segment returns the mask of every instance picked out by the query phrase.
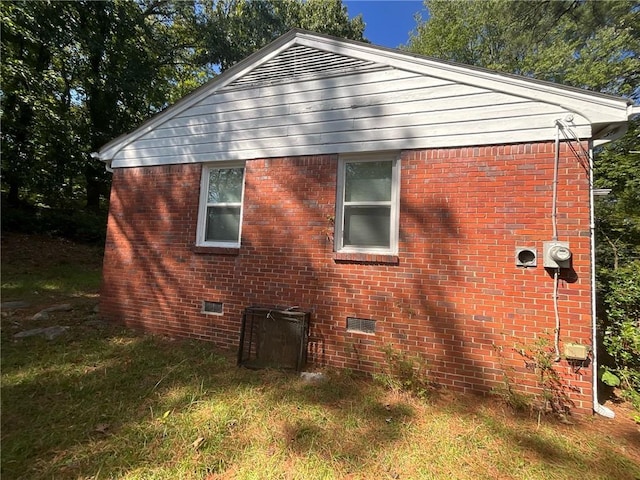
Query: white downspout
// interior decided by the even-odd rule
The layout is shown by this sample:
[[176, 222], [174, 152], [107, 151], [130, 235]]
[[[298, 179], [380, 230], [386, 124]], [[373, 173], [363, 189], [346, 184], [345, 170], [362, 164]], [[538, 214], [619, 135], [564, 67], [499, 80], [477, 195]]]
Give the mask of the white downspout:
[[612, 410], [600, 404], [598, 400], [598, 368], [597, 345], [596, 288], [595, 251], [595, 205], [594, 198], [593, 147], [592, 140], [589, 143], [589, 183], [590, 205], [590, 219], [591, 275], [591, 295], [592, 303], [591, 307], [592, 321], [592, 380], [593, 402], [593, 411], [598, 414], [607, 418], [614, 418], [615, 414]]

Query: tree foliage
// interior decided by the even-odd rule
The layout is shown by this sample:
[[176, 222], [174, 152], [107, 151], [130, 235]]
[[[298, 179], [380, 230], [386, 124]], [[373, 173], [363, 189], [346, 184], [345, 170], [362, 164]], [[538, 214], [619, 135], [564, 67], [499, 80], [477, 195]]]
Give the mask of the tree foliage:
[[103, 167], [90, 159], [89, 154], [111, 138], [128, 130], [163, 106], [168, 88], [167, 79], [162, 76], [163, 62], [171, 55], [172, 41], [158, 25], [170, 15], [169, 11], [149, 8], [145, 5], [119, 0], [112, 2], [4, 2], [0, 5], [2, 13], [2, 116], [3, 124], [2, 157], [3, 181], [9, 185], [10, 201], [17, 202], [20, 191], [50, 205], [72, 199], [86, 190], [88, 205], [96, 206], [100, 193], [105, 193], [108, 180]]
[[640, 94], [640, 10], [636, 2], [615, 0], [598, 1], [562, 0], [556, 1], [516, 2], [505, 0], [468, 1], [425, 0], [425, 5], [431, 14], [427, 21], [420, 20], [406, 48], [413, 52], [508, 73], [514, 73], [607, 93], [638, 98]]
[[640, 258], [640, 118], [630, 122], [628, 133], [623, 137], [599, 151], [595, 158], [595, 188], [610, 189], [609, 195], [595, 198], [597, 237], [597, 256], [600, 273], [617, 271], [619, 267]]
[[364, 24], [360, 16], [350, 20], [346, 9], [341, 0], [264, 0], [260, 1], [242, 0], [219, 0], [210, 4], [205, 4], [204, 11], [203, 35], [205, 47], [204, 63], [220, 66], [222, 70], [245, 58], [292, 28], [299, 28], [349, 39], [363, 40]]
[[619, 384], [640, 412], [640, 261], [635, 261], [617, 270], [616, 275], [612, 277], [609, 287], [604, 300], [607, 308], [607, 320], [604, 330], [603, 342], [609, 354], [613, 360], [613, 367], [606, 370], [613, 385]]
[[364, 24], [361, 18], [350, 19], [340, 0], [189, 0], [129, 0], [97, 1], [82, 0], [73, 2], [39, 1], [0, 1], [2, 63], [0, 99], [2, 103], [2, 181], [11, 203], [28, 200], [56, 207], [84, 197], [89, 207], [97, 207], [101, 196], [107, 196], [110, 180], [101, 163], [91, 159], [90, 154], [108, 141], [134, 128], [144, 120], [293, 27], [299, 27], [354, 39], [363, 39]]

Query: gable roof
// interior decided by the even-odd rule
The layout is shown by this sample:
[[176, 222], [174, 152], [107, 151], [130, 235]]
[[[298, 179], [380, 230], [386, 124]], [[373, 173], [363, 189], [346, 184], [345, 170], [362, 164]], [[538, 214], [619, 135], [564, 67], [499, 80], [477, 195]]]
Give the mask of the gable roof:
[[555, 121], [571, 119], [571, 128], [579, 138], [605, 141], [623, 133], [630, 115], [640, 112], [629, 100], [551, 83], [433, 59], [401, 51], [295, 29], [289, 32], [221, 74], [129, 133], [106, 144], [94, 156], [116, 167], [242, 159], [309, 154], [416, 148], [431, 148], [550, 140], [555, 137]]

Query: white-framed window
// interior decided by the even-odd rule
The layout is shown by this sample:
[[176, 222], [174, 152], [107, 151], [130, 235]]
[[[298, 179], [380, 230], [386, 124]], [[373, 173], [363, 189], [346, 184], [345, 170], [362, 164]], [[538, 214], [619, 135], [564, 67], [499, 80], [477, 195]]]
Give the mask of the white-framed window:
[[400, 180], [399, 153], [383, 153], [348, 155], [341, 156], [339, 160], [335, 231], [335, 248], [337, 252], [397, 254], [398, 248], [399, 216], [399, 185]]
[[204, 164], [202, 172], [196, 245], [205, 246], [240, 248], [244, 186], [244, 163]]

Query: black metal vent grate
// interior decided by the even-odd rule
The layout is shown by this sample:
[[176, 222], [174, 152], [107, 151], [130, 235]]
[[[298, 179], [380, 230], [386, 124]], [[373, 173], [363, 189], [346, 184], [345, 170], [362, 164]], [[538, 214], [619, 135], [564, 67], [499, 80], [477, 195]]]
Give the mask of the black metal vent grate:
[[260, 307], [249, 307], [244, 311], [238, 355], [238, 365], [254, 368], [276, 368], [300, 370], [305, 366], [310, 313], [306, 312], [279, 310]]
[[374, 320], [357, 318], [353, 317], [347, 317], [347, 331], [353, 332], [370, 333], [375, 333], [376, 320]]
[[221, 302], [203, 301], [202, 310], [203, 313], [223, 314], [223, 303]]
[[235, 81], [229, 85], [225, 86], [224, 90], [242, 87], [273, 83], [280, 81], [289, 81], [294, 78], [320, 74], [333, 74], [360, 69], [370, 68], [377, 65], [372, 61], [364, 60], [320, 50], [306, 46], [298, 45], [289, 48]]

